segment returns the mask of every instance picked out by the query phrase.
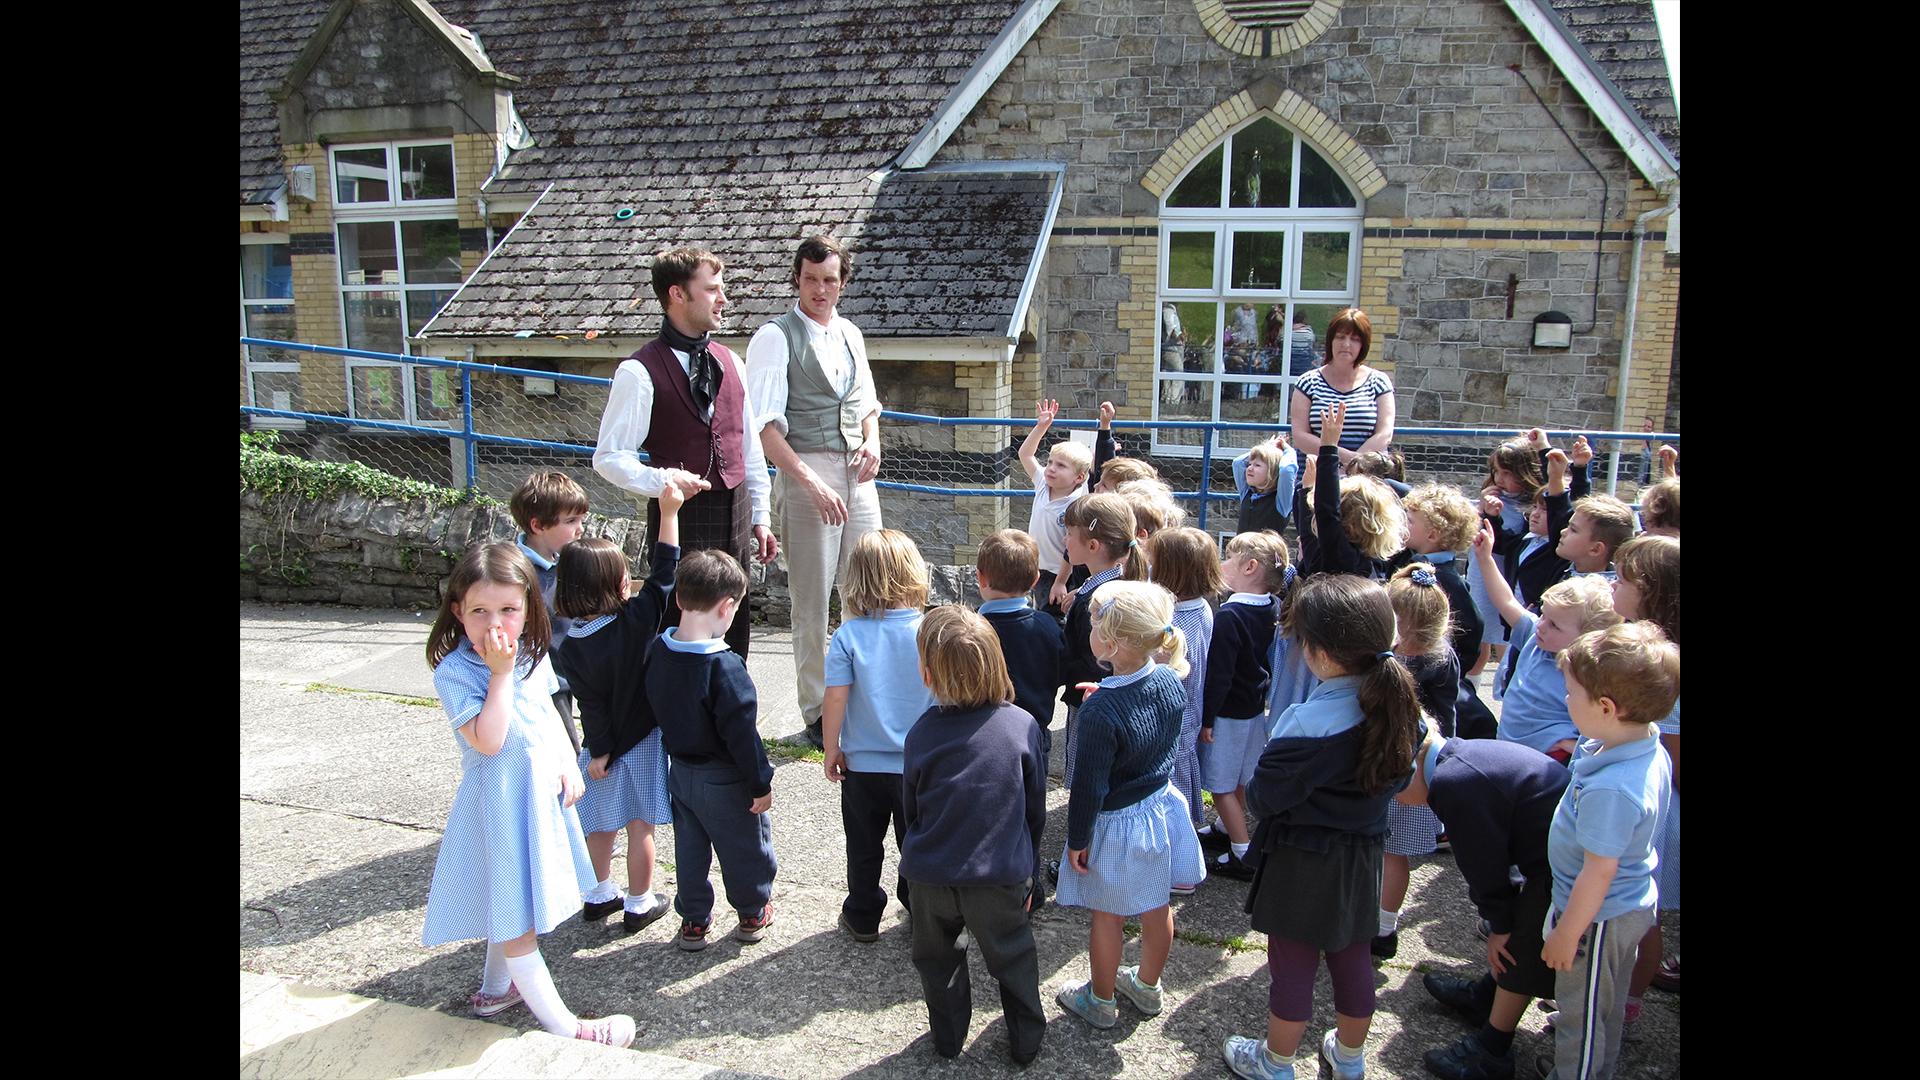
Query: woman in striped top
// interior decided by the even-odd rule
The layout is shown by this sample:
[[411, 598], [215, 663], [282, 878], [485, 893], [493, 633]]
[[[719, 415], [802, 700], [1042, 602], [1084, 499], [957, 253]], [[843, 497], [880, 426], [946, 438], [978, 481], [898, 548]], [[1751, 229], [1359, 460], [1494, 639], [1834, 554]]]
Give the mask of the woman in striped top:
[[1295, 380], [1290, 411], [1293, 444], [1301, 454], [1317, 454], [1320, 449], [1321, 421], [1326, 412], [1343, 402], [1346, 406], [1347, 425], [1338, 443], [1339, 460], [1343, 465], [1361, 451], [1386, 450], [1391, 443], [1395, 416], [1393, 386], [1388, 376], [1362, 363], [1370, 350], [1371, 324], [1365, 313], [1355, 307], [1341, 310], [1330, 322], [1327, 332], [1326, 363]]

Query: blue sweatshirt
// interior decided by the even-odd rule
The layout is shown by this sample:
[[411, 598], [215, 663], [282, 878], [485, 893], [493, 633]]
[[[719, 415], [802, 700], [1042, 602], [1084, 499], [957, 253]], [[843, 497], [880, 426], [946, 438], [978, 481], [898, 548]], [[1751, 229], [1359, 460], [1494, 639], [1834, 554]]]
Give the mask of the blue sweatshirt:
[[964, 710], [937, 706], [926, 711], [907, 734], [903, 762], [904, 837], [901, 844], [900, 873], [910, 881], [951, 886], [1014, 885], [1030, 879], [1046, 816], [1046, 761], [1040, 746], [1040, 732], [1024, 709], [1004, 703]]

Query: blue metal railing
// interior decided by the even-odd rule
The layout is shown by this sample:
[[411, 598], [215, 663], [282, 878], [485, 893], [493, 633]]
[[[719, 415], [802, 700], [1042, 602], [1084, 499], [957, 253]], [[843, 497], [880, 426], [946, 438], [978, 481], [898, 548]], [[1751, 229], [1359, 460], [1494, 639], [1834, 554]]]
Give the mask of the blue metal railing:
[[[472, 380], [474, 374], [530, 377], [610, 388], [612, 379], [504, 365], [397, 354], [242, 336], [243, 345], [457, 370], [461, 379], [461, 426], [457, 428], [358, 418], [332, 414], [242, 406], [242, 414], [460, 439], [464, 442], [467, 487], [477, 487], [477, 447], [483, 443], [592, 455], [594, 446], [479, 432], [474, 427]], [[1200, 475], [1204, 484], [1211, 478], [1216, 433], [1227, 431], [1291, 432], [1291, 424], [1218, 421], [1114, 419], [1113, 429], [1201, 431]], [[884, 411], [881, 418], [896, 422], [956, 427], [975, 426], [1030, 427], [1031, 417], [951, 417]], [[891, 490], [947, 496], [1032, 497], [1026, 487], [952, 487], [877, 480], [877, 486]], [[1512, 428], [1480, 427], [1394, 427], [1395, 437], [1506, 439], [1515, 434]], [[1547, 429], [1548, 438], [1587, 437], [1590, 443], [1659, 441], [1678, 445], [1680, 434], [1569, 429]], [[1237, 492], [1206, 489], [1173, 492], [1175, 497], [1199, 502], [1198, 527], [1205, 528], [1211, 501], [1238, 502]], [[1058, 419], [1052, 427], [1094, 431], [1099, 425], [1095, 419]]]

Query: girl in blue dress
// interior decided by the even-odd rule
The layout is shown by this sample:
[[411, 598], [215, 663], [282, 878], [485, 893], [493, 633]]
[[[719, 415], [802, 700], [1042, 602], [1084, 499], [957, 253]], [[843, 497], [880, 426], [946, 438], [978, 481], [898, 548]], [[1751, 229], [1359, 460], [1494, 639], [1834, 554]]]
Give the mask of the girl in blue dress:
[[428, 946], [483, 937], [488, 943], [482, 986], [471, 1002], [477, 1015], [490, 1016], [524, 1000], [549, 1033], [625, 1048], [635, 1037], [635, 1021], [623, 1014], [596, 1020], [579, 1019], [562, 1003], [537, 946], [537, 934], [551, 930], [573, 913], [594, 878], [574, 804], [584, 785], [550, 699], [559, 686], [548, 653], [551, 629], [533, 566], [515, 544], [498, 543], [471, 548], [455, 567], [426, 649], [437, 692], [455, 730], [464, 768], [437, 856], [421, 941]]

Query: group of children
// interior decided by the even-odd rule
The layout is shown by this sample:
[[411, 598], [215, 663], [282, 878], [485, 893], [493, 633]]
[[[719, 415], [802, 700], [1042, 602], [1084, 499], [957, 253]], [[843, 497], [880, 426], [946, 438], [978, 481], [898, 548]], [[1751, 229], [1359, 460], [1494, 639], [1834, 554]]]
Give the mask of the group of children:
[[[875, 941], [888, 896], [880, 880], [889, 828], [901, 855], [894, 893], [908, 914], [936, 1052], [959, 1054], [971, 1014], [963, 929], [1000, 982], [1013, 1060], [1032, 1061], [1044, 1032], [1032, 920], [1053, 880], [1058, 904], [1090, 908], [1090, 980], [1059, 991], [1061, 1005], [1099, 1029], [1115, 1026], [1120, 998], [1154, 1016], [1174, 933], [1172, 901], [1212, 876], [1247, 881], [1251, 925], [1268, 935], [1272, 984], [1264, 1039], [1229, 1038], [1225, 1060], [1242, 1077], [1291, 1077], [1322, 954], [1333, 977], [1337, 1022], [1319, 1045], [1325, 1076], [1358, 1077], [1375, 998], [1371, 958], [1393, 955], [1411, 858], [1451, 842], [1486, 930], [1491, 973], [1479, 982], [1428, 974], [1435, 997], [1479, 1021], [1481, 1030], [1427, 1058], [1440, 1076], [1512, 1076], [1511, 1034], [1528, 998], [1556, 991], [1559, 1075], [1610, 1076], [1623, 1020], [1661, 964], [1656, 907], [1678, 906], [1678, 476], [1642, 495], [1643, 537], [1624, 503], [1584, 492], [1589, 448], [1552, 449], [1538, 430], [1494, 450], [1480, 506], [1447, 486], [1405, 487], [1384, 455], [1364, 455], [1345, 476], [1334, 454], [1304, 460], [1278, 436], [1234, 461], [1242, 528], [1224, 544], [1192, 527], [1150, 464], [1114, 455], [1106, 403], [1093, 453], [1069, 441], [1036, 454], [1059, 407], [1045, 400], [1018, 457], [1036, 489], [1028, 531], [1001, 530], [978, 547], [979, 610], [927, 606], [929, 571], [906, 533], [879, 529], [858, 542], [842, 579], [843, 622], [828, 648], [824, 774], [839, 786], [848, 867], [840, 924], [856, 941]], [[668, 899], [651, 891], [654, 826], [674, 824], [681, 948], [706, 946], [714, 902], [706, 871], [717, 851], [738, 941], [759, 941], [772, 923], [771, 768], [757, 733], [754, 685], [722, 638], [748, 581], [732, 557], [709, 550], [679, 558], [676, 512], [688, 493], [667, 488], [648, 581], [634, 587], [615, 544], [578, 538], [586, 495], [558, 473], [533, 476], [513, 501], [522, 542], [474, 547], [453, 571], [427, 653], [465, 765], [429, 896], [426, 944], [484, 937], [490, 945], [474, 1012], [489, 1016], [524, 1000], [550, 1032], [625, 1046], [634, 1036], [630, 1017], [578, 1020], [559, 1001], [535, 943], [580, 904], [590, 920], [621, 910], [629, 933], [664, 915]], [[1056, 865], [1042, 861], [1046, 774], [1056, 698], [1066, 704], [1067, 837]], [[1496, 725], [1473, 680], [1498, 651]], [[615, 833], [628, 832], [627, 890], [610, 881]], [[1121, 966], [1126, 920], [1140, 923], [1139, 964]], [[576, 751], [561, 742], [576, 701], [586, 734]], [[1319, 416], [1323, 439], [1338, 445], [1344, 408]], [[1299, 523], [1298, 561], [1280, 530]]]

